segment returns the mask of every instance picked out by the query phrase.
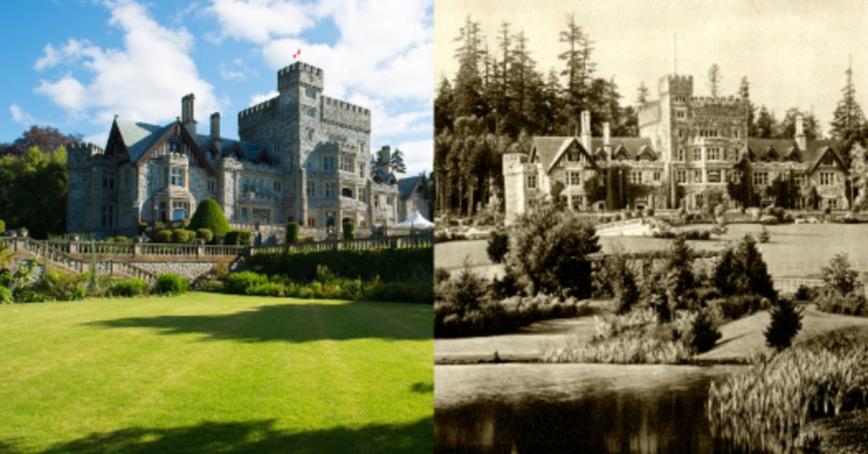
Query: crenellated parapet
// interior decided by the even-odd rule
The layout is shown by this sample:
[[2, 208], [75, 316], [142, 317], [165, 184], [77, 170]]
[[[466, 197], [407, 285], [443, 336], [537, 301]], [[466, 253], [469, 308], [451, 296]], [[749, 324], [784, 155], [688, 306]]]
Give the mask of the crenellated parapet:
[[303, 62], [297, 62], [278, 70], [278, 90], [281, 92], [294, 89], [300, 85], [314, 88], [322, 92], [324, 85], [324, 73], [322, 69]]
[[361, 132], [368, 133], [371, 129], [370, 125], [371, 119], [369, 109], [337, 99], [324, 96], [322, 96], [322, 122], [344, 127]]

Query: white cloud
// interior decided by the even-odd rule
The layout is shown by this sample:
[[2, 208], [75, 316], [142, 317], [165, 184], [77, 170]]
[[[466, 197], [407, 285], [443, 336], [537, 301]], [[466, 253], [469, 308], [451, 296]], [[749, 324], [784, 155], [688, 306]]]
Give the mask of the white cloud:
[[421, 140], [409, 141], [400, 143], [396, 146], [404, 153], [404, 159], [407, 169], [406, 176], [414, 176], [424, 171], [431, 173], [431, 165], [433, 153], [433, 139], [423, 139]]
[[17, 104], [14, 103], [9, 106], [10, 113], [14, 122], [24, 126], [31, 126], [37, 122], [33, 116], [26, 112], [21, 109]]
[[180, 111], [180, 99], [184, 94], [193, 92], [196, 96], [196, 112], [218, 111], [219, 105], [212, 86], [200, 77], [195, 64], [190, 55], [194, 39], [184, 28], [170, 29], [156, 22], [143, 6], [130, 0], [119, 0], [104, 3], [111, 13], [109, 24], [123, 31], [123, 47], [119, 49], [98, 47], [85, 40], [70, 39], [60, 50], [47, 44], [42, 57], [35, 64], [36, 69], [44, 69], [64, 63], [69, 65], [80, 64], [90, 78], [77, 78], [69, 74], [55, 81], [42, 81], [35, 91], [46, 96], [70, 114], [85, 117], [90, 121], [102, 124], [110, 122], [114, 114], [126, 118], [151, 122], [167, 121], [177, 116]]
[[222, 32], [219, 38], [228, 37], [260, 43], [266, 42], [273, 37], [290, 36], [296, 35], [313, 25], [311, 6], [288, 1], [256, 0], [215, 0], [206, 11], [217, 19], [221, 26]]
[[266, 93], [256, 94], [252, 96], [248, 107], [250, 107], [278, 96], [278, 90], [273, 90]]
[[249, 74], [252, 75], [256, 75], [258, 71], [248, 68], [240, 58], [236, 58], [229, 63], [223, 62], [220, 63], [219, 68], [221, 77], [225, 80], [245, 80]]

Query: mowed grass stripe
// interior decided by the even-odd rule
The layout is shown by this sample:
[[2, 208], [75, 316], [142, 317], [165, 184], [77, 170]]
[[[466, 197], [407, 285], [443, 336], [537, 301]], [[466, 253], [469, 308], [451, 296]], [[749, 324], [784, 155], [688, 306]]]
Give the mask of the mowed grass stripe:
[[[329, 444], [324, 440], [345, 440], [363, 451], [375, 446], [356, 438], [372, 439], [369, 427], [397, 428], [377, 431], [403, 441], [397, 444], [413, 449], [430, 446], [430, 432], [433, 403], [431, 392], [413, 392], [414, 384], [429, 382], [433, 372], [430, 333], [431, 318], [418, 316], [429, 308], [413, 305], [293, 300], [193, 293], [185, 297], [27, 305], [0, 307], [0, 319], [13, 321], [0, 330], [3, 335], [29, 339], [25, 342], [14, 342], [12, 354], [0, 356], [0, 371], [7, 379], [0, 384], [0, 421], [0, 447], [12, 440], [17, 450], [38, 451], [86, 439], [90, 433], [110, 434], [114, 440], [131, 431], [146, 429], [157, 433], [156, 439], [165, 441], [169, 434], [190, 432], [189, 436], [170, 445], [189, 452], [192, 446], [207, 446], [207, 440], [198, 439], [199, 445], [187, 445], [188, 438], [215, 437], [233, 446], [248, 446], [255, 451], [277, 440], [277, 447], [297, 443]], [[39, 329], [41, 336], [26, 335], [31, 325], [51, 324], [52, 329]], [[122, 446], [127, 451], [143, 443]]]

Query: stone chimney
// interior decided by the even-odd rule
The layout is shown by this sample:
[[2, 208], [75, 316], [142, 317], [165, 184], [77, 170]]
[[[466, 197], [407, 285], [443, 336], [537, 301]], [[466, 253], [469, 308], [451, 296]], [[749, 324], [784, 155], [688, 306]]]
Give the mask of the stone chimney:
[[806, 148], [806, 137], [804, 131], [804, 121], [803, 117], [801, 113], [797, 113], [795, 116], [795, 134], [794, 138], [800, 151], [804, 151]]
[[592, 154], [591, 145], [591, 116], [589, 111], [581, 111], [581, 142], [586, 151]]
[[196, 135], [196, 125], [197, 123], [194, 116], [194, 94], [190, 93], [182, 98], [182, 112], [181, 121], [183, 125], [191, 135]]
[[390, 168], [391, 150], [389, 145], [385, 145], [381, 147], [380, 154], [378, 157], [382, 164], [378, 165], [387, 173], [390, 173]]
[[214, 139], [218, 139], [220, 136], [220, 121], [221, 117], [219, 112], [213, 112], [210, 117], [210, 136]]
[[610, 160], [612, 159], [612, 155], [610, 143], [610, 122], [603, 122], [603, 146], [606, 153], [608, 159]]

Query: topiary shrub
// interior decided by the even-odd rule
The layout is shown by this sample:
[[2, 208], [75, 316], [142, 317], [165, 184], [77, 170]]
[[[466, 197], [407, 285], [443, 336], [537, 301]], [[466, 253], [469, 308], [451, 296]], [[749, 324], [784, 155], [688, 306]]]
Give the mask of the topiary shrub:
[[206, 198], [199, 203], [195, 212], [189, 223], [188, 228], [194, 230], [205, 228], [209, 229], [215, 238], [223, 238], [231, 229], [219, 204], [214, 199]]
[[156, 231], [153, 236], [153, 241], [157, 243], [173, 243], [173, 231], [166, 229]]
[[267, 284], [269, 281], [268, 277], [251, 271], [242, 271], [244, 272], [231, 273], [226, 279], [224, 283], [224, 291], [237, 294], [247, 294], [249, 289]]
[[130, 278], [117, 281], [111, 288], [110, 293], [112, 296], [131, 297], [145, 294], [148, 288], [148, 284], [145, 280], [138, 278]]
[[506, 256], [509, 250], [509, 238], [506, 232], [501, 230], [497, 230], [492, 232], [489, 238], [486, 251], [489, 258], [495, 263], [502, 263]]
[[190, 284], [187, 279], [175, 273], [163, 273], [158, 276], [154, 288], [154, 293], [161, 295], [178, 295], [186, 293]]
[[186, 244], [191, 243], [194, 238], [196, 237], [196, 233], [194, 231], [180, 228], [172, 230], [172, 242], [180, 244]]
[[236, 230], [231, 230], [225, 235], [224, 243], [228, 245], [244, 245], [246, 246], [250, 244], [252, 235], [250, 231]]
[[300, 227], [298, 223], [294, 222], [289, 222], [286, 227], [286, 244], [294, 244], [299, 241]]
[[214, 236], [213, 232], [208, 228], [200, 228], [196, 230], [196, 238], [202, 240], [206, 243], [210, 243], [213, 240]]
[[802, 311], [797, 309], [793, 302], [788, 299], [781, 299], [771, 308], [771, 322], [764, 332], [767, 345], [779, 351], [791, 346], [792, 340], [801, 328]]

